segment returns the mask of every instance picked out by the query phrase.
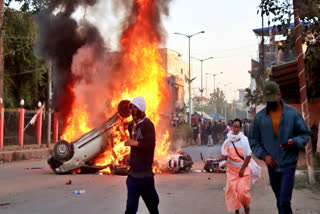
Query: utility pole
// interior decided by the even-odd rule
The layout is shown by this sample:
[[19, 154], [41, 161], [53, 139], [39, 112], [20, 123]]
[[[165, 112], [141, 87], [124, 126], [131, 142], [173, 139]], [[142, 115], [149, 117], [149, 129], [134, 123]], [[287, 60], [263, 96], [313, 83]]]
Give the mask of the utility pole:
[[219, 72], [221, 73], [212, 74], [214, 78], [214, 104], [215, 108], [214, 112], [215, 110], [214, 121], [216, 118], [217, 113], [216, 98], [216, 92], [215, 81], [215, 77], [220, 74], [223, 74], [223, 72]]
[[237, 107], [236, 102], [236, 92], [234, 89], [234, 93], [233, 106], [233, 116], [234, 118], [233, 119], [237, 118], [236, 117], [236, 105]]
[[226, 108], [227, 101], [225, 100], [224, 106], [224, 110], [225, 120], [227, 124]]
[[205, 33], [205, 31], [201, 31], [196, 33], [195, 34], [189, 35], [184, 34], [175, 32], [174, 34], [185, 36], [188, 38], [188, 58], [189, 74], [188, 80], [189, 88], [189, 116], [188, 121], [190, 126], [191, 125], [191, 121], [192, 105], [191, 88], [191, 85], [192, 81], [196, 78], [191, 79], [191, 74], [190, 59], [191, 55], [190, 57], [190, 41], [191, 37], [192, 37], [199, 34], [204, 33]]
[[52, 73], [53, 67], [50, 61], [49, 65], [48, 76], [48, 116], [47, 133], [47, 147], [50, 148], [51, 138], [51, 117], [52, 99]]
[[[295, 29], [294, 27], [295, 42], [295, 46], [297, 58], [297, 66], [299, 83], [300, 99], [301, 105], [302, 115], [308, 127], [310, 127], [309, 109], [308, 102], [306, 82], [305, 73], [305, 69], [302, 48], [302, 43], [300, 25], [299, 15], [298, 2], [297, 0], [293, 0], [294, 12], [294, 21]], [[308, 180], [310, 184], [315, 184], [315, 179], [313, 162], [312, 153], [312, 146], [310, 138], [305, 148], [306, 152], [306, 161], [308, 169]]]
[[235, 114], [235, 118], [237, 118], [237, 104], [235, 104], [235, 109], [234, 107]]
[[4, 0], [0, 0], [0, 96], [4, 101], [4, 93], [3, 89], [4, 87], [3, 83], [4, 75], [4, 64], [3, 47], [3, 25], [4, 7]]
[[[208, 91], [209, 91], [207, 82], [208, 78], [206, 78], [206, 97], [209, 98], [210, 97], [210, 93], [209, 92], [209, 97], [208, 96]], [[212, 73], [205, 73], [205, 75], [209, 75]]]
[[203, 111], [202, 100], [204, 88], [203, 87], [203, 62], [210, 59], [213, 59], [213, 57], [209, 57], [204, 59], [199, 59], [194, 57], [190, 57], [196, 60], [200, 61], [201, 65], [201, 85], [200, 90], [201, 94], [200, 98], [201, 96], [200, 100], [201, 114], [202, 115], [203, 115]]
[[189, 87], [189, 117], [188, 119], [190, 127], [191, 125], [191, 121], [192, 107], [192, 103], [191, 88], [191, 81], [192, 83], [191, 76], [191, 72], [190, 57], [190, 38], [192, 37], [188, 36], [188, 71], [189, 75], [188, 79]]
[[232, 83], [226, 83], [228, 84], [223, 84], [224, 86], [225, 93], [224, 91], [225, 95], [225, 102], [224, 109], [225, 109], [224, 112], [225, 120], [227, 123], [227, 118], [226, 114], [227, 116], [226, 111], [226, 106], [227, 102], [226, 97], [226, 90], [227, 92], [226, 88], [227, 86], [231, 84]]
[[208, 90], [207, 77], [206, 79], [206, 84], [205, 88], [206, 94], [206, 98], [208, 98]]

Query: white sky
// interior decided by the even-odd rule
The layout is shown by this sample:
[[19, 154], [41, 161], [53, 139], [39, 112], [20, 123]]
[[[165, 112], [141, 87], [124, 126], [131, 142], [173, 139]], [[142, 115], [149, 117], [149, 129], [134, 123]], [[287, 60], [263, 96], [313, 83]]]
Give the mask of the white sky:
[[[216, 86], [227, 90], [227, 101], [238, 97], [237, 89], [249, 87], [250, 81], [250, 77], [248, 71], [251, 67], [251, 58], [257, 59], [258, 40], [251, 29], [261, 28], [261, 17], [257, 14], [257, 10], [260, 0], [230, 0], [226, 1], [210, 0], [173, 0], [170, 6], [170, 16], [164, 19], [163, 23], [168, 35], [166, 47], [173, 50], [180, 52], [182, 55], [181, 59], [188, 63], [188, 41], [187, 37], [174, 34], [176, 32], [190, 35], [202, 31], [206, 33], [197, 35], [191, 38], [191, 56], [201, 59], [212, 57], [214, 58], [203, 63], [203, 87], [208, 89], [208, 94], [214, 91], [213, 76], [204, 73], [216, 73], [223, 72], [223, 74], [216, 76]], [[87, 10], [87, 18], [98, 26], [109, 48], [116, 48], [119, 35], [119, 23], [123, 17], [123, 13], [114, 14], [114, 8], [110, 3], [111, 1], [102, 0], [99, 4]], [[193, 77], [197, 77], [193, 85], [195, 92], [199, 93], [201, 75], [200, 62], [192, 59], [191, 64], [193, 68]], [[74, 16], [83, 17], [83, 9], [82, 9]], [[11, 5], [17, 8], [18, 4]], [[223, 84], [229, 84], [225, 88]]]
[[[163, 23], [168, 35], [166, 47], [182, 54], [181, 59], [188, 63], [188, 38], [173, 33], [177, 32], [190, 35], [202, 31], [206, 33], [197, 35], [191, 38], [191, 56], [197, 58], [202, 59], [210, 57], [214, 57], [214, 59], [203, 62], [203, 87], [208, 89], [208, 95], [214, 91], [213, 75], [205, 75], [205, 73], [216, 73], [223, 72], [223, 74], [216, 76], [216, 86], [227, 90], [227, 100], [230, 101], [235, 98], [238, 98], [238, 92], [234, 92], [239, 88], [245, 88], [249, 87], [250, 81], [250, 76], [248, 72], [251, 68], [251, 58], [257, 59], [258, 42], [259, 42], [252, 29], [261, 28], [261, 17], [257, 14], [257, 10], [260, 0], [231, 0], [227, 1], [209, 0], [173, 0], [170, 6], [170, 16], [163, 19]], [[116, 49], [119, 35], [119, 21], [123, 19], [123, 14], [119, 13], [114, 16], [114, 8], [104, 0], [87, 12], [87, 17], [91, 22], [96, 23], [107, 41], [108, 46]], [[201, 75], [200, 62], [195, 60], [191, 60], [191, 64], [193, 68], [193, 77], [197, 77], [193, 85], [195, 92], [199, 93]], [[229, 84], [225, 88], [223, 84]]]
[[[167, 47], [181, 53], [184, 61], [188, 62], [188, 37], [173, 34], [177, 32], [190, 35], [198, 32], [204, 30], [206, 33], [197, 35], [191, 38], [191, 56], [202, 59], [210, 57], [214, 57], [214, 59], [203, 62], [203, 87], [206, 88], [206, 81], [208, 84], [208, 91], [213, 93], [213, 75], [205, 75], [205, 73], [216, 73], [223, 72], [223, 74], [216, 76], [216, 87], [224, 88], [223, 84], [232, 83], [226, 88], [228, 101], [234, 98], [236, 89], [249, 87], [250, 81], [250, 76], [248, 73], [251, 67], [251, 58], [257, 59], [258, 40], [251, 29], [261, 28], [261, 16], [257, 14], [257, 10], [260, 0], [231, 0], [227, 1], [207, 0], [174, 0], [170, 8], [170, 17], [164, 23], [166, 29], [168, 33]], [[193, 67], [193, 75], [197, 77], [193, 86], [200, 89], [200, 74], [201, 76], [200, 62], [195, 60], [191, 60]], [[237, 98], [239, 93], [236, 93]]]

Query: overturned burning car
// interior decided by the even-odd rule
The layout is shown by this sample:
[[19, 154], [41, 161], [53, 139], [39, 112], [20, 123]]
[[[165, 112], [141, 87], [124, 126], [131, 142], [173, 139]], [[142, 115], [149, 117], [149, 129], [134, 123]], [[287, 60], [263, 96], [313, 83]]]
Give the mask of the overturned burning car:
[[109, 167], [118, 170], [118, 168], [111, 165], [101, 166], [95, 166], [92, 160], [99, 155], [104, 152], [108, 145], [107, 139], [111, 136], [112, 132], [112, 128], [124, 119], [130, 116], [130, 112], [129, 105], [130, 101], [124, 100], [119, 103], [118, 107], [118, 111], [108, 120], [101, 126], [92, 130], [73, 142], [68, 142], [64, 140], [61, 140], [56, 143], [53, 150], [53, 155], [48, 159], [48, 163], [51, 168], [54, 172], [58, 174], [62, 174], [70, 172], [74, 170], [80, 169], [84, 171], [91, 172], [97, 171]]

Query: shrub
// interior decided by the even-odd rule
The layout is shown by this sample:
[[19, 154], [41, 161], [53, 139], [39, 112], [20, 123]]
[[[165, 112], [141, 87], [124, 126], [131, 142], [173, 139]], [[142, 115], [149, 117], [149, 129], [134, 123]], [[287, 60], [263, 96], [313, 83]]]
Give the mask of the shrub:
[[172, 139], [175, 140], [182, 139], [184, 140], [191, 139], [193, 135], [193, 129], [187, 124], [182, 124], [184, 125], [180, 125], [177, 127], [173, 128], [173, 134]]
[[192, 138], [193, 134], [193, 130], [190, 126], [189, 124], [184, 124], [182, 125], [181, 126], [182, 130], [183, 129], [184, 136], [186, 139], [191, 138]]

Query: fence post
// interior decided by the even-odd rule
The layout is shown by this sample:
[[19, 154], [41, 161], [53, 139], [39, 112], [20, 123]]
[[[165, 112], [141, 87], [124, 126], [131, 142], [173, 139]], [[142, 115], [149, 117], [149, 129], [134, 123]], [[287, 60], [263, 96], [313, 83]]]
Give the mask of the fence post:
[[53, 127], [54, 125], [53, 130], [53, 141], [55, 144], [58, 140], [58, 121], [57, 114], [55, 111], [54, 116], [54, 123]]
[[4, 139], [4, 109], [2, 103], [2, 98], [0, 98], [0, 150], [3, 150], [4, 146], [3, 137]]
[[23, 107], [24, 103], [24, 102], [23, 98], [20, 103], [19, 114], [19, 121], [18, 138], [18, 142], [20, 146], [23, 146], [24, 128], [24, 112], [25, 112]]
[[36, 130], [37, 140], [37, 144], [41, 146], [41, 142], [42, 130], [42, 116], [41, 101], [40, 103], [39, 101], [38, 106], [40, 109], [40, 111], [37, 118], [37, 125]]

